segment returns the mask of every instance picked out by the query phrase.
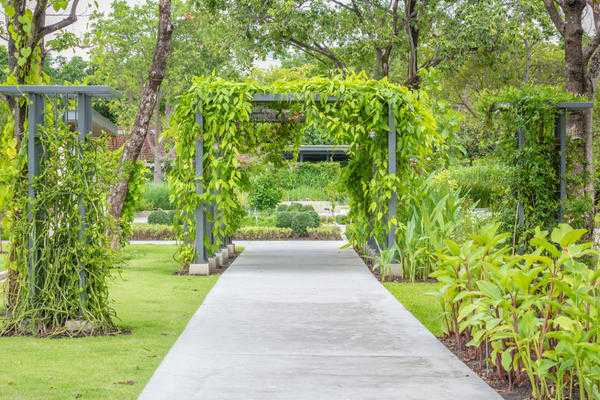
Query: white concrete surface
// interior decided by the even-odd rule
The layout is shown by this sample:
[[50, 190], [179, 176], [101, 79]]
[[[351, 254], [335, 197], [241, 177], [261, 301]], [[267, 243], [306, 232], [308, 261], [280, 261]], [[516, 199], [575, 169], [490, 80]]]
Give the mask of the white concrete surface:
[[144, 400], [166, 399], [313, 400], [386, 400], [501, 400], [500, 396], [451, 353], [408, 312], [372, 275], [352, 249], [339, 249], [343, 242], [282, 241], [278, 242], [244, 242], [245, 250], [222, 276], [188, 324], [185, 330], [160, 365], [140, 396]]

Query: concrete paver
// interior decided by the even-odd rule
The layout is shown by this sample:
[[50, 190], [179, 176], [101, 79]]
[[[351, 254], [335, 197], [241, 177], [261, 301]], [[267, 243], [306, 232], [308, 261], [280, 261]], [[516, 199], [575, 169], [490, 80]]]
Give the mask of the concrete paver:
[[352, 249], [340, 249], [342, 242], [286, 241], [282, 242], [244, 242], [245, 250], [218, 281], [140, 395], [142, 400], [169, 399], [208, 399], [365, 400], [371, 399], [430, 400], [501, 400], [500, 396], [449, 351], [423, 326], [377, 281]]

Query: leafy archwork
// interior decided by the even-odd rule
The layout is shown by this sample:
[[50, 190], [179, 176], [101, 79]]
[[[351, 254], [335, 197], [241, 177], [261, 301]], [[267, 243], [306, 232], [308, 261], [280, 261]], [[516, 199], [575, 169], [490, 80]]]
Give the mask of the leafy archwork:
[[[205, 243], [210, 252], [215, 251], [224, 238], [233, 234], [237, 228], [243, 211], [239, 200], [245, 176], [238, 157], [243, 154], [259, 154], [280, 153], [288, 143], [299, 144], [303, 129], [292, 129], [292, 123], [272, 124], [258, 124], [252, 120], [253, 94], [295, 94], [297, 101], [278, 103], [292, 115], [304, 114], [305, 128], [317, 124], [331, 132], [337, 143], [349, 144], [350, 161], [342, 174], [350, 197], [352, 228], [348, 233], [354, 245], [364, 245], [370, 236], [383, 240], [388, 227], [399, 222], [395, 218], [387, 219], [388, 202], [395, 190], [401, 203], [408, 191], [411, 182], [436, 147], [442, 145], [443, 138], [438, 131], [426, 95], [392, 83], [387, 80], [373, 80], [360, 73], [346, 77], [322, 78], [281, 82], [265, 85], [250, 81], [232, 82], [216, 77], [197, 77], [188, 92], [181, 96], [168, 134], [175, 139], [177, 158], [169, 179], [173, 189], [172, 197], [178, 208], [175, 226], [182, 244], [178, 258], [184, 266], [194, 259], [194, 212], [198, 206], [212, 204], [216, 207], [214, 229], [215, 244]], [[388, 173], [387, 149], [388, 135], [388, 104], [393, 109], [397, 132], [397, 174]], [[196, 194], [194, 163], [196, 139], [201, 136], [204, 142], [204, 173], [202, 177], [203, 195]], [[203, 128], [196, 121], [196, 113], [203, 114]], [[335, 101], [327, 102], [333, 96]]]

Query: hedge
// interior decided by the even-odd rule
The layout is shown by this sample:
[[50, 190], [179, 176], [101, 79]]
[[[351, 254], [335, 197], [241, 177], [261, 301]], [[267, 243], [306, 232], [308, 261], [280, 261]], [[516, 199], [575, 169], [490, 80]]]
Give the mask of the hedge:
[[[296, 239], [319, 240], [341, 240], [341, 234], [339, 228], [335, 226], [323, 226], [316, 228], [308, 228], [307, 236], [303, 237], [299, 237], [294, 234], [291, 228], [261, 227], [260, 226], [250, 226], [240, 228], [234, 236], [234, 240], [292, 240]], [[168, 225], [138, 224], [133, 224], [131, 240], [176, 240], [176, 235], [173, 227]]]

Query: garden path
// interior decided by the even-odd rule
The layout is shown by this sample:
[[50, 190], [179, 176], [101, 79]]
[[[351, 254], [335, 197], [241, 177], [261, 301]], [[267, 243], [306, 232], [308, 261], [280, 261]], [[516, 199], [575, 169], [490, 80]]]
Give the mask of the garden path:
[[162, 399], [311, 400], [347, 399], [500, 400], [498, 395], [450, 352], [423, 326], [375, 279], [353, 249], [340, 249], [342, 242], [283, 241], [279, 242], [244, 242], [245, 250], [221, 277], [153, 376], [139, 398], [145, 400]]

